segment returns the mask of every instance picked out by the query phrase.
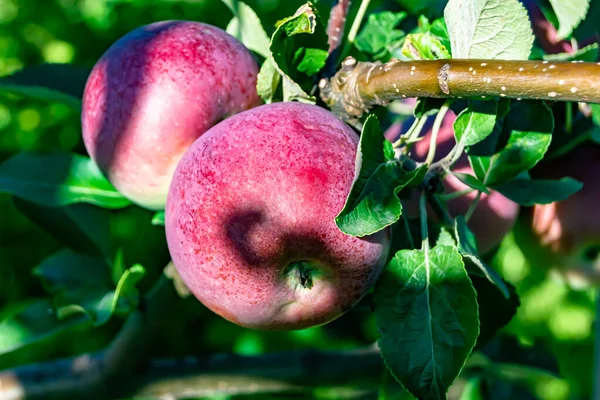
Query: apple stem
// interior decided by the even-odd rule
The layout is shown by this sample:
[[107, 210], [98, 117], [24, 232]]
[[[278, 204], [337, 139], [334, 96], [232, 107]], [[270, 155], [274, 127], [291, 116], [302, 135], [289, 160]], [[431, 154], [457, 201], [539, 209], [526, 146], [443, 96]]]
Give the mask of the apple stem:
[[303, 288], [311, 289], [313, 285], [313, 281], [314, 273], [316, 270], [310, 262], [303, 260], [297, 260], [299, 261], [294, 261], [289, 264], [285, 271], [286, 275], [291, 273], [294, 280], [294, 284], [296, 285], [300, 284]]

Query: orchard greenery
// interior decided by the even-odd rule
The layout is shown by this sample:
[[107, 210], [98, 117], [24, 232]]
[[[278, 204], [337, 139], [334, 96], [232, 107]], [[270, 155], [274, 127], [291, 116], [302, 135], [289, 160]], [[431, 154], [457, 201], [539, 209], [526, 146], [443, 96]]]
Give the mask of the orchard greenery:
[[[574, 123], [573, 113], [583, 114], [571, 104], [540, 99], [532, 85], [529, 98], [505, 95], [504, 88], [494, 96], [419, 97], [415, 103], [406, 103], [404, 92], [396, 89], [393, 101], [356, 108], [361, 112], [350, 115], [344, 107], [330, 106], [329, 99], [336, 96], [336, 71], [361, 67], [360, 63], [378, 68], [388, 62], [475, 60], [472, 69], [481, 69], [486, 60], [509, 60], [526, 62], [563, 62], [582, 67], [598, 58], [597, 43], [568, 54], [547, 54], [537, 46], [526, 9], [518, 0], [449, 0], [440, 19], [431, 20], [408, 7], [404, 11], [376, 10], [360, 21], [347, 18], [346, 34], [354, 24], [359, 28], [354, 37], [345, 34], [340, 52], [329, 53], [326, 32], [330, 4], [326, 1], [308, 2], [272, 27], [263, 26], [257, 13], [245, 2], [224, 1], [234, 15], [226, 29], [251, 52], [260, 65], [255, 88], [263, 103], [302, 102], [328, 109], [359, 133], [353, 181], [341, 208], [331, 218], [343, 234], [363, 239], [386, 233], [391, 234], [391, 248], [383, 271], [369, 293], [379, 335], [378, 346], [389, 376], [379, 393], [401, 392], [419, 399], [445, 399], [451, 386], [469, 364], [488, 369], [488, 361], [477, 358], [476, 350], [514, 317], [520, 300], [512, 286], [492, 267], [479, 249], [478, 238], [471, 224], [480, 201], [495, 192], [524, 208], [567, 200], [581, 191], [585, 184], [570, 176], [538, 177], [530, 171], [547, 160], [569, 153], [575, 142], [600, 144], [598, 106], [592, 105], [589, 113]], [[38, 220], [42, 226], [58, 226], [78, 236], [77, 244], [65, 240], [63, 249], [41, 262], [34, 272], [47, 290], [48, 296], [0, 320], [0, 353], [11, 352], [73, 327], [87, 325], [99, 328], [115, 318], [134, 314], [142, 298], [139, 283], [147, 272], [142, 264], [125, 265], [120, 249], [112, 242], [106, 220], [108, 211], [138, 206], [117, 190], [89, 155], [67, 152], [38, 153], [22, 152], [0, 164], [0, 191], [11, 195], [24, 215]], [[44, 101], [63, 103], [80, 113], [89, 68], [70, 64], [33, 65], [0, 79], [0, 91]], [[576, 1], [571, 8], [559, 1], [550, 1], [544, 10], [558, 22], [560, 39], [570, 37], [586, 15], [588, 1]], [[443, 155], [435, 140], [431, 140], [425, 161], [415, 160], [411, 151], [427, 132], [435, 139], [448, 113], [454, 113], [453, 144]], [[442, 182], [453, 175], [473, 197], [467, 212], [456, 215], [447, 203], [454, 194], [445, 192]], [[404, 106], [410, 106], [413, 122], [400, 136], [390, 137], [390, 112]], [[165, 210], [158, 210], [148, 223], [160, 226], [165, 224]], [[461, 157], [467, 160], [471, 173], [452, 171]], [[411, 197], [417, 212], [416, 217], [406, 212]], [[353, 84], [368, 86], [369, 78]], [[432, 86], [442, 82], [432, 74]], [[482, 72], [478, 85], [487, 85]], [[425, 128], [427, 120], [434, 120], [432, 128]], [[354, 18], [360, 1], [352, 7]], [[557, 81], [556, 92], [563, 90]]]

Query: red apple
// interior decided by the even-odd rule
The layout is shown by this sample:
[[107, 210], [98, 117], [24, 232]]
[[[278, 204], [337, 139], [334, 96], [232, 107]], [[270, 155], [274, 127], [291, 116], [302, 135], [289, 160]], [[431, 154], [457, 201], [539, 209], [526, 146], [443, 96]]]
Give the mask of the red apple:
[[389, 232], [384, 230], [369, 237], [359, 238], [342, 233], [333, 220], [343, 207], [353, 182], [358, 135], [330, 112], [318, 106], [287, 102], [264, 105], [228, 118], [212, 128], [197, 140], [182, 158], [175, 172], [167, 200], [165, 223], [169, 250], [177, 270], [192, 293], [207, 307], [228, 320], [248, 328], [285, 330], [299, 329], [326, 323], [340, 316], [358, 302], [379, 276], [389, 250]]
[[559, 159], [544, 164], [532, 171], [532, 176], [539, 179], [558, 179], [569, 176], [583, 183], [583, 188], [563, 201], [542, 205], [536, 205], [530, 209], [526, 220], [539, 245], [549, 254], [553, 264], [549, 267], [559, 272], [574, 286], [581, 287], [600, 284], [600, 214], [598, 210], [600, 195], [600, 182], [597, 175], [600, 171], [600, 148], [592, 145], [577, 148]]
[[88, 79], [83, 97], [82, 126], [84, 143], [90, 155], [112, 183], [122, 194], [142, 207], [158, 210], [164, 208], [169, 184], [174, 170], [181, 156], [196, 139], [216, 123], [231, 115], [260, 104], [256, 89], [258, 66], [252, 55], [240, 42], [219, 28], [198, 22], [184, 21], [163, 21], [140, 27], [127, 34], [114, 43], [95, 65]]
[[[498, 192], [492, 190], [489, 195], [482, 193], [477, 207], [469, 220], [468, 225], [477, 239], [479, 253], [484, 254], [496, 248], [504, 238], [513, 228], [519, 213], [519, 205], [508, 199]], [[455, 144], [453, 124], [456, 119], [456, 114], [449, 110], [444, 119], [438, 135], [436, 149], [436, 161], [448, 154]], [[477, 194], [476, 190], [452, 200], [447, 201], [449, 212], [453, 218], [459, 215], [465, 215]], [[411, 153], [411, 157], [418, 161], [422, 162], [426, 159], [431, 138], [431, 128], [424, 134], [422, 139], [413, 146]], [[465, 190], [469, 187], [453, 176], [449, 175], [442, 182], [446, 194]], [[467, 155], [463, 155], [451, 170], [458, 173], [465, 173], [475, 176], [474, 172], [471, 167]], [[414, 217], [418, 216], [418, 198], [414, 196], [405, 205], [407, 215]], [[432, 208], [428, 214], [435, 221], [439, 221]]]

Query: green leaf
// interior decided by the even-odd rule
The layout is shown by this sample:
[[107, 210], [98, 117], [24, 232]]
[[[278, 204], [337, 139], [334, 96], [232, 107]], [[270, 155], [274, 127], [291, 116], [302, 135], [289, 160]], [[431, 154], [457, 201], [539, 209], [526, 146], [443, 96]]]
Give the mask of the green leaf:
[[440, 231], [440, 233], [436, 241], [436, 245], [445, 245], [449, 246], [456, 247], [456, 243], [451, 233], [444, 227], [442, 227]]
[[[275, 68], [282, 77], [283, 83], [283, 101], [290, 101], [295, 100], [314, 103], [317, 99], [309, 95], [314, 85], [312, 76], [321, 70], [325, 65], [328, 54], [327, 36], [324, 28], [319, 22], [317, 10], [311, 3], [307, 3], [298, 9], [294, 16], [286, 18], [280, 22], [272, 36], [270, 44], [271, 58]], [[268, 84], [260, 83], [261, 87]]]
[[391, 58], [391, 52], [400, 46], [405, 35], [402, 30], [395, 29], [408, 15], [404, 12], [395, 13], [388, 11], [370, 14], [366, 23], [357, 37], [354, 45], [362, 52], [372, 55], [376, 60], [387, 61]]
[[527, 178], [518, 177], [493, 188], [511, 200], [523, 206], [532, 206], [536, 204], [548, 204], [554, 202], [558, 202], [566, 199], [583, 188], [583, 183], [569, 177], [564, 177], [557, 180], [534, 180]]
[[402, 49], [402, 55], [405, 60], [426, 60], [447, 59], [452, 58], [448, 50], [442, 43], [442, 42], [428, 33], [409, 34], [405, 40]]
[[466, 223], [464, 215], [460, 215], [455, 218], [455, 225], [454, 227], [456, 240], [458, 243], [458, 249], [462, 256], [467, 259], [475, 265], [491, 283], [497, 287], [506, 299], [508, 299], [510, 295], [508, 288], [499, 274], [487, 264], [481, 260], [478, 254], [478, 248], [476, 238]]
[[269, 50], [270, 41], [262, 25], [260, 20], [252, 8], [242, 1], [237, 1], [232, 4], [227, 4], [234, 14], [226, 29], [227, 32], [242, 42], [246, 48], [255, 52], [266, 58], [270, 57], [270, 48]]
[[25, 153], [17, 154], [0, 165], [0, 192], [8, 193], [43, 206], [61, 206], [83, 202], [106, 208], [115, 209], [129, 206], [132, 203], [120, 194], [103, 175], [91, 159], [77, 154], [58, 152], [45, 154]]
[[538, 101], [524, 101], [515, 102], [504, 122], [502, 133], [508, 140], [506, 146], [491, 156], [483, 156], [479, 157], [470, 155], [470, 159], [473, 165], [475, 159], [479, 158], [480, 166], [474, 169], [478, 177], [488, 186], [496, 186], [507, 181], [532, 168], [543, 158], [551, 143], [554, 126], [554, 121], [552, 111], [545, 103]]
[[19, 309], [0, 321], [0, 354], [5, 354], [62, 333], [76, 327], [90, 324], [89, 319], [81, 315], [63, 319], [58, 318], [53, 306], [49, 300], [39, 300]]
[[79, 111], [81, 110], [81, 101], [87, 79], [90, 69], [68, 64], [43, 64], [35, 66], [29, 67], [19, 71], [12, 75], [0, 78], [0, 91], [11, 93], [51, 102], [59, 102], [67, 105]]
[[573, 53], [544, 54], [542, 59], [549, 61], [574, 61], [595, 62], [598, 60], [599, 52], [599, 44], [595, 42], [582, 48]]
[[77, 251], [106, 257], [110, 257], [112, 253], [112, 245], [110, 229], [110, 211], [88, 204], [77, 204], [61, 207], [46, 207], [18, 198], [13, 198], [13, 202], [18, 210], [31, 221], [53, 235], [65, 245]]
[[568, 37], [573, 31], [584, 19], [589, 9], [590, 4], [590, 0], [571, 0], [567, 1], [563, 0], [549, 0], [558, 21], [558, 30], [556, 40], [562, 40]]
[[454, 246], [440, 245], [427, 252], [419, 250], [400, 250], [385, 269], [375, 288], [375, 315], [380, 333], [379, 346], [387, 367], [398, 380], [416, 397], [422, 399], [445, 399], [448, 388], [460, 373], [476, 342], [479, 331], [478, 312], [476, 293], [466, 272], [460, 255]]
[[471, 146], [483, 140], [492, 133], [496, 123], [497, 105], [497, 101], [485, 101], [469, 100], [468, 107], [461, 111], [455, 121], [453, 126], [457, 142], [462, 141], [465, 146]]
[[402, 206], [397, 194], [404, 188], [422, 180], [426, 171], [426, 165], [412, 171], [405, 171], [401, 163], [390, 158], [390, 148], [381, 130], [377, 118], [373, 114], [368, 116], [363, 126], [357, 154], [355, 177], [351, 190], [347, 197], [344, 207], [336, 217], [335, 221], [339, 229], [348, 234], [356, 236], [363, 236], [372, 234], [390, 225], [398, 220], [401, 214]]
[[488, 194], [490, 193], [487, 187], [478, 179], [472, 175], [464, 173], [458, 173], [451, 170], [451, 174], [457, 178], [461, 182], [473, 189]]
[[449, 0], [444, 11], [444, 15], [450, 37], [453, 58], [490, 59], [517, 60], [528, 60], [534, 39], [527, 11], [519, 0]]
[[277, 91], [282, 78], [279, 72], [276, 68], [273, 61], [269, 58], [262, 65], [257, 78], [257, 93], [263, 100], [267, 104], [271, 103], [278, 100], [282, 100], [281, 94]]
[[115, 290], [109, 267], [103, 260], [88, 255], [77, 253], [67, 249], [63, 249], [46, 259], [33, 270], [34, 274], [42, 279], [45, 287], [54, 297], [54, 305], [57, 309], [58, 318], [68, 318], [74, 315], [83, 314], [93, 322], [95, 326], [99, 326], [107, 322], [117, 309], [119, 302], [124, 305], [123, 310], [129, 310], [134, 309], [132, 305], [137, 295], [135, 284], [144, 274], [143, 268], [135, 266], [123, 273]]
[[164, 226], [165, 224], [165, 212], [163, 211], [158, 211], [160, 212], [156, 212], [153, 217], [151, 223], [156, 226]]

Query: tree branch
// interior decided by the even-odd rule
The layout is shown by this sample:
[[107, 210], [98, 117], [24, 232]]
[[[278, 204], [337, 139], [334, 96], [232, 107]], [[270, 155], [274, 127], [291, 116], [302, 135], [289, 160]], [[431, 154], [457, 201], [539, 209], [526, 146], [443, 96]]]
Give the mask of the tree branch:
[[358, 118], [374, 106], [387, 104], [394, 99], [411, 97], [452, 98], [470, 97], [479, 98], [502, 97], [518, 99], [538, 99], [543, 100], [600, 103], [600, 63], [532, 61], [526, 60], [497, 60], [451, 59], [409, 61], [392, 60], [384, 64], [380, 62], [358, 62], [353, 58], [347, 57], [336, 75], [330, 79], [323, 78], [320, 82], [321, 97], [333, 112], [350, 122]]
[[96, 354], [86, 354], [72, 358], [20, 367], [0, 373], [0, 400], [74, 398], [108, 398], [115, 384], [122, 385], [122, 380], [127, 379], [145, 358], [145, 350], [152, 344], [154, 337], [153, 333], [160, 324], [178, 298], [172, 280], [162, 275], [155, 287], [143, 297], [137, 310], [131, 313], [118, 334], [105, 350]]
[[333, 6], [330, 15], [327, 28], [328, 42], [329, 47], [328, 51], [330, 55], [332, 53], [339, 48], [344, 32], [346, 19], [351, 2], [351, 0], [338, 0], [337, 4]]
[[368, 347], [346, 351], [313, 351], [307, 350], [247, 357], [228, 354], [216, 354], [200, 358], [190, 357], [179, 359], [153, 360], [137, 369], [134, 374], [124, 374], [121, 382], [97, 382], [90, 379], [88, 366], [98, 366], [102, 365], [103, 354], [89, 355], [20, 367], [0, 375], [0, 400], [39, 399], [101, 398], [106, 399], [129, 397], [166, 397], [171, 398], [209, 396], [219, 394], [277, 393], [306, 391], [318, 386], [338, 387], [343, 386], [366, 390], [376, 390], [380, 381], [383, 365], [378, 349], [372, 345]]

